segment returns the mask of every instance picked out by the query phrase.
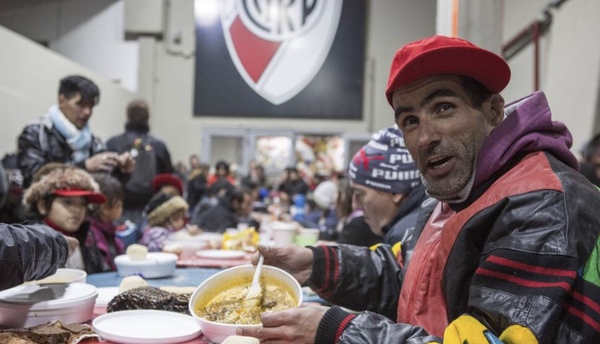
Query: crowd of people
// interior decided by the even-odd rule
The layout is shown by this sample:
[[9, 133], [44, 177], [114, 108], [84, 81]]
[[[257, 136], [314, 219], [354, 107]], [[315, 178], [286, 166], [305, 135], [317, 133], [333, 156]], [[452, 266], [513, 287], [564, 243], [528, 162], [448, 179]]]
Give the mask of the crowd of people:
[[[510, 81], [510, 66], [499, 56], [456, 37], [432, 36], [402, 46], [393, 58], [385, 96], [394, 112], [393, 124], [374, 133], [368, 143], [354, 153], [347, 170], [312, 182], [291, 165], [278, 176], [266, 176], [264, 167], [253, 161], [246, 176], [235, 175], [229, 162], [222, 160], [211, 166], [191, 154], [188, 168], [173, 166], [166, 143], [150, 134], [148, 104], [137, 99], [128, 106], [125, 132], [103, 143], [90, 130], [88, 121], [101, 93], [93, 82], [81, 76], [67, 76], [60, 83], [57, 101], [39, 121], [27, 126], [19, 136], [16, 170], [21, 172], [22, 193], [9, 185], [20, 179], [3, 172], [1, 201], [11, 207], [12, 223], [2, 223], [0, 255], [3, 270], [11, 276], [0, 283], [1, 289], [52, 273], [59, 266], [80, 268], [90, 273], [115, 270], [113, 259], [134, 241], [145, 245], [152, 251], [161, 251], [168, 237], [177, 231], [222, 233], [241, 224], [260, 230], [266, 219], [294, 221], [303, 227], [320, 229], [320, 243], [309, 246], [259, 246], [253, 262], [263, 255], [265, 264], [283, 268], [333, 306], [305, 306], [261, 315], [262, 328], [238, 330], [239, 335], [255, 337], [264, 342], [323, 343], [590, 343], [600, 342], [599, 206], [600, 136], [594, 137], [582, 151], [581, 161], [570, 151], [572, 136], [562, 123], [553, 121], [544, 93], [539, 91], [507, 105], [500, 93]], [[119, 235], [126, 224], [133, 228], [129, 237]]]

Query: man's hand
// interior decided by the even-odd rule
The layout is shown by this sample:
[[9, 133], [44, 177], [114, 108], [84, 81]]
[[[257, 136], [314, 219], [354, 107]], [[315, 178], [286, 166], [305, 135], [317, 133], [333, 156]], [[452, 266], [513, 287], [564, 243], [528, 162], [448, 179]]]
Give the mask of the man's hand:
[[85, 162], [85, 169], [89, 172], [111, 172], [115, 167], [119, 165], [119, 155], [114, 152], [110, 152], [106, 151], [106, 152], [99, 153], [89, 158]]
[[295, 343], [299, 344], [306, 343], [314, 343], [317, 329], [320, 322], [326, 312], [329, 308], [323, 306], [306, 305], [282, 311], [263, 313], [261, 316], [262, 328], [254, 329], [243, 329], [239, 328], [235, 331], [237, 335], [248, 336], [258, 338], [261, 342], [276, 343]]
[[122, 173], [128, 174], [133, 172], [133, 171], [135, 167], [135, 161], [133, 157], [131, 156], [129, 152], [125, 152], [118, 156], [119, 165], [118, 165]]
[[[313, 255], [312, 250], [304, 247], [290, 246], [286, 246], [278, 247], [259, 245], [257, 249], [264, 257], [264, 264], [271, 265], [282, 269], [290, 273], [301, 285], [305, 283], [312, 273]], [[259, 254], [255, 253], [252, 258], [252, 263], [257, 265]]]

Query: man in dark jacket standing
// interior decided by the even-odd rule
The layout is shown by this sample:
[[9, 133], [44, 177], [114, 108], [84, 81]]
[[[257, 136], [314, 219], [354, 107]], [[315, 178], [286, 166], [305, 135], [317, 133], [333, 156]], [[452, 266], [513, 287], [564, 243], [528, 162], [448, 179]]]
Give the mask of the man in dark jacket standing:
[[573, 139], [564, 124], [551, 120], [551, 112], [544, 94], [537, 92], [506, 106], [500, 93], [510, 80], [510, 67], [501, 57], [461, 39], [435, 35], [405, 45], [394, 55], [386, 95], [395, 113], [395, 121], [404, 135], [404, 142], [420, 171], [428, 195], [439, 201], [423, 222], [419, 219], [414, 242], [407, 243], [407, 249], [414, 248], [410, 261], [399, 270], [394, 261], [375, 254], [367, 249], [341, 245], [300, 248], [259, 247], [266, 264], [282, 267], [293, 274], [301, 284], [308, 285], [321, 296], [343, 307], [366, 312], [354, 315], [339, 307], [301, 307], [279, 312], [261, 314], [262, 329], [239, 330], [237, 334], [254, 336], [268, 342], [321, 343], [600, 343], [600, 276], [598, 268], [600, 220], [600, 191], [577, 171], [577, 159], [569, 149]]
[[91, 117], [93, 108], [99, 101], [100, 92], [97, 86], [90, 80], [81, 76], [74, 75], [63, 78], [60, 82], [58, 96], [58, 103], [50, 107], [47, 113], [33, 123], [26, 126], [18, 138], [18, 164], [24, 179], [24, 189], [30, 185], [33, 176], [45, 163], [56, 162], [71, 164], [83, 168], [89, 172], [110, 172], [118, 168], [117, 173], [127, 174], [133, 169], [134, 163], [128, 153], [120, 154], [107, 151], [105, 146], [98, 137], [94, 136], [89, 127], [88, 122]]
[[152, 182], [157, 175], [174, 173], [170, 154], [164, 142], [150, 134], [149, 121], [150, 115], [148, 103], [143, 100], [134, 100], [127, 105], [125, 130], [123, 134], [110, 138], [107, 142], [108, 149], [121, 154], [128, 153], [137, 161], [136, 166], [130, 177], [122, 181], [125, 194], [123, 209], [123, 219], [128, 219], [135, 223], [139, 223], [142, 217], [143, 210], [153, 195]]

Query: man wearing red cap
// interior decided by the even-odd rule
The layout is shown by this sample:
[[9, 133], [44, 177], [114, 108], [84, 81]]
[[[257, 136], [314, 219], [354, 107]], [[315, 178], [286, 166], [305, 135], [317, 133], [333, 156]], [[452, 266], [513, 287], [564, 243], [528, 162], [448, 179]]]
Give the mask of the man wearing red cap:
[[[600, 275], [597, 270], [600, 194], [596, 188], [577, 172], [577, 159], [569, 150], [573, 138], [562, 123], [552, 121], [544, 93], [538, 92], [506, 106], [500, 93], [510, 80], [510, 69], [502, 58], [461, 39], [433, 36], [406, 45], [397, 52], [392, 63], [386, 96], [395, 113], [395, 121], [403, 133], [406, 146], [420, 171], [428, 195], [439, 201], [434, 208], [423, 212], [417, 222], [415, 240], [403, 244], [403, 250], [414, 249], [403, 268], [364, 249], [348, 246], [297, 248], [259, 248], [267, 263], [282, 267], [332, 303], [359, 311], [371, 311], [355, 314], [339, 307], [305, 307], [261, 316], [263, 329], [238, 331], [268, 341], [284, 340], [299, 343], [533, 343], [600, 343]], [[390, 308], [398, 309], [390, 316]]]

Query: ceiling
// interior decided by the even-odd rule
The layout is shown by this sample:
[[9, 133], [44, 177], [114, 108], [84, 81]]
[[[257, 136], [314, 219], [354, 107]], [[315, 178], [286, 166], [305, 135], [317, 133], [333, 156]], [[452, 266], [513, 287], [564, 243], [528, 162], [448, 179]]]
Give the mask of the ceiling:
[[60, 2], [62, 0], [0, 0], [0, 12], [6, 12], [14, 10], [17, 10], [30, 7], [34, 7], [41, 4], [56, 3]]

